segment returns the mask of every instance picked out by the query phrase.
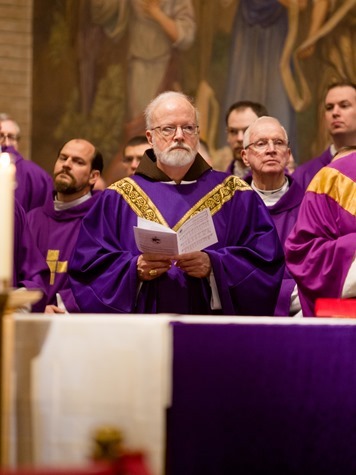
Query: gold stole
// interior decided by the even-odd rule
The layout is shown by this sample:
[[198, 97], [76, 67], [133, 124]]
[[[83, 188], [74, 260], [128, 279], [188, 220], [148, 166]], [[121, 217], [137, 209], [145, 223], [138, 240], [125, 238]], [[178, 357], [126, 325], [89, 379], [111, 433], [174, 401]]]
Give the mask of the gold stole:
[[[172, 229], [176, 231], [192, 216], [206, 208], [209, 208], [212, 216], [222, 208], [223, 204], [229, 201], [234, 195], [236, 191], [240, 191], [251, 190], [250, 186], [242, 180], [236, 176], [228, 176], [223, 182], [215, 187], [202, 198], [186, 213]], [[108, 188], [117, 191], [125, 200], [137, 216], [156, 222], [168, 227], [169, 225], [153, 202], [137, 183], [129, 177], [127, 177], [109, 186]]]
[[[337, 203], [341, 207], [352, 215], [356, 217], [356, 202], [355, 198], [356, 194], [356, 184], [354, 180], [336, 169], [327, 167], [323, 167], [308, 186], [307, 191], [319, 194], [324, 194], [328, 196]], [[340, 194], [340, 189], [343, 192]]]

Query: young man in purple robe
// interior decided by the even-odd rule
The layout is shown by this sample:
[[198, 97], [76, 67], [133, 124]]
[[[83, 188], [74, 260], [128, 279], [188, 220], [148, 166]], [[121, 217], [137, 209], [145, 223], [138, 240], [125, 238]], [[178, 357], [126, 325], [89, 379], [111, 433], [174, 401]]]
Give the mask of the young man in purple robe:
[[351, 152], [346, 146], [346, 152], [340, 151], [335, 157], [330, 165], [321, 169], [311, 182], [303, 199], [296, 224], [286, 242], [286, 258], [288, 266], [298, 285], [303, 314], [312, 317], [315, 313], [315, 302], [317, 298], [356, 298], [356, 292], [356, 155], [355, 146]]
[[13, 287], [18, 288], [37, 289], [43, 291], [43, 296], [40, 301], [32, 305], [32, 311], [39, 312], [43, 312], [46, 304], [47, 294], [47, 285], [49, 277], [49, 270], [45, 260], [34, 242], [29, 228], [26, 214], [21, 205], [15, 199], [14, 216], [14, 254], [13, 277]]
[[356, 144], [356, 85], [346, 80], [330, 84], [325, 97], [325, 123], [328, 131], [332, 139], [332, 144], [319, 156], [297, 167], [293, 175], [294, 179], [305, 191], [309, 184], [318, 171], [323, 167], [329, 165], [336, 152], [346, 146], [351, 146]]
[[69, 285], [67, 274], [68, 261], [76, 241], [82, 219], [92, 206], [101, 192], [93, 190], [94, 185], [100, 177], [103, 166], [103, 159], [101, 153], [89, 141], [82, 139], [73, 139], [66, 143], [59, 152], [54, 168], [54, 182], [55, 194], [49, 193], [46, 202], [43, 206], [35, 209], [28, 213], [28, 219], [35, 241], [47, 263], [50, 270], [50, 277], [46, 313], [54, 313], [75, 312], [79, 311]]
[[[287, 133], [278, 120], [272, 117], [265, 116], [257, 119], [252, 125], [248, 127], [244, 135], [242, 158], [246, 166], [251, 169], [251, 175], [245, 179], [258, 194], [266, 205], [276, 227], [283, 247], [297, 217], [299, 208], [305, 192], [300, 187], [286, 171], [287, 165], [291, 156]], [[279, 316], [296, 315], [301, 310], [296, 283], [286, 268], [275, 312]]]
[[[69, 273], [74, 295], [82, 312], [212, 314], [241, 315], [273, 315], [284, 269], [283, 253], [276, 230], [263, 203], [248, 185], [237, 177], [213, 170], [198, 153], [199, 141], [198, 113], [189, 99], [183, 94], [169, 91], [157, 96], [146, 108], [146, 134], [152, 149], [147, 150], [134, 175], [116, 182], [105, 190], [83, 220], [76, 247], [69, 265]], [[137, 225], [139, 216], [177, 230], [195, 213], [206, 208], [210, 210], [217, 235], [218, 242], [201, 251], [175, 255], [140, 253], [135, 243], [133, 227]]]

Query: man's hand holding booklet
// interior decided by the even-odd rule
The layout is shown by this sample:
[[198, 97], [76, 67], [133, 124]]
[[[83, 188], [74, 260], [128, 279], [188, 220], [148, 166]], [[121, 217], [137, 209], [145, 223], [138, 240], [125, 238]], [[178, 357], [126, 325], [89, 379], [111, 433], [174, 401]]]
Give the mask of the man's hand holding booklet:
[[139, 250], [144, 253], [156, 253], [170, 255], [182, 254], [201, 250], [217, 242], [218, 241], [210, 210], [207, 208], [193, 216], [181, 226], [177, 232], [163, 225], [138, 217], [138, 221], [137, 226], [134, 226], [134, 232], [136, 244]]

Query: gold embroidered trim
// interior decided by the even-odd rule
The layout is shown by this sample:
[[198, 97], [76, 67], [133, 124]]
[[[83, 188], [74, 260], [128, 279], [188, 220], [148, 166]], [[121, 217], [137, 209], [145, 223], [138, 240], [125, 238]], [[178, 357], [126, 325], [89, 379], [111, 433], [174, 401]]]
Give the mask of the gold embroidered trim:
[[[172, 229], [176, 231], [191, 217], [206, 208], [209, 208], [212, 216], [218, 212], [222, 208], [223, 204], [229, 201], [234, 195], [236, 191], [242, 191], [251, 190], [250, 186], [238, 177], [234, 176], [229, 176], [195, 204], [179, 221]], [[164, 225], [169, 227], [167, 223], [157, 208], [141, 187], [130, 178], [125, 178], [109, 186], [109, 188], [114, 190], [121, 194], [126, 201], [137, 215], [144, 218]]]
[[[318, 194], [325, 194], [339, 204], [344, 209], [352, 215], [356, 216], [356, 185], [355, 181], [335, 169], [328, 167], [324, 167], [317, 175], [308, 186], [307, 191], [314, 192]], [[338, 190], [343, 190], [341, 195]], [[334, 185], [337, 180], [337, 186]]]
[[136, 215], [151, 221], [153, 221], [169, 227], [168, 224], [157, 208], [149, 197], [135, 181], [128, 177], [116, 182], [109, 186], [109, 189], [112, 189], [118, 192], [125, 200], [136, 214]]
[[236, 176], [231, 175], [225, 179], [222, 183], [218, 185], [206, 195], [197, 202], [179, 221], [172, 229], [176, 231], [191, 217], [206, 208], [209, 208], [212, 216], [218, 212], [222, 208], [223, 204], [229, 201], [234, 195], [236, 191], [242, 191], [251, 190], [250, 186], [245, 182]]

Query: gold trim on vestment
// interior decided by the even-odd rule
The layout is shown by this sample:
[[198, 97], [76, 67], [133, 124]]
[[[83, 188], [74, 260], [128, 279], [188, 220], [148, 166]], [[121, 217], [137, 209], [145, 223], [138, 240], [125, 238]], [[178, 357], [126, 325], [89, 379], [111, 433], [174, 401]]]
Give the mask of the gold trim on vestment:
[[[356, 216], [356, 182], [336, 169], [328, 167], [324, 167], [312, 181], [308, 187], [307, 191], [319, 194], [325, 194], [338, 203], [341, 207], [352, 215]], [[340, 195], [339, 190], [343, 190]], [[336, 179], [337, 181], [337, 187], [336, 184]]]
[[236, 191], [251, 190], [250, 186], [245, 182], [236, 176], [231, 175], [225, 179], [222, 183], [218, 185], [197, 202], [179, 221], [172, 229], [176, 231], [191, 217], [206, 208], [209, 208], [212, 216], [218, 212], [222, 208], [223, 204], [231, 199]]
[[[212, 216], [218, 212], [222, 208], [223, 204], [229, 201], [234, 195], [236, 191], [240, 191], [251, 190], [251, 187], [245, 182], [236, 176], [228, 176], [222, 183], [218, 185], [197, 202], [179, 221], [172, 229], [176, 231], [189, 219], [194, 215], [208, 207]], [[121, 195], [137, 215], [144, 218], [164, 225], [169, 227], [167, 223], [157, 208], [149, 197], [135, 181], [128, 177], [121, 180], [109, 186], [109, 189], [113, 189]]]
[[120, 180], [107, 187], [116, 191], [125, 199], [137, 216], [144, 218], [151, 221], [159, 223], [168, 227], [170, 227], [160, 212], [149, 197], [135, 181], [128, 177]]

